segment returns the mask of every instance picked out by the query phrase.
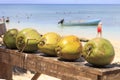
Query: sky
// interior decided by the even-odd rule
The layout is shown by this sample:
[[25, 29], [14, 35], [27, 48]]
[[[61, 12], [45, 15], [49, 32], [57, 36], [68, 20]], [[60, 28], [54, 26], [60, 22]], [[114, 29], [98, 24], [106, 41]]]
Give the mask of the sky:
[[0, 0], [0, 4], [6, 4], [10, 3], [11, 4], [15, 3], [16, 4], [20, 3], [21, 5], [21, 3], [34, 4], [120, 4], [120, 0]]

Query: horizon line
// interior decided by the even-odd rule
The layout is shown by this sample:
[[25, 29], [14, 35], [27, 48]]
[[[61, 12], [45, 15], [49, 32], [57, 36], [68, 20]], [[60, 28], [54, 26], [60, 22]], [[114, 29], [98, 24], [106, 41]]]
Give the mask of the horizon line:
[[[113, 3], [115, 4], [109, 3], [104, 3], [106, 4], [102, 3], [92, 3], [94, 4], [90, 3], [91, 4], [87, 3], [83, 3], [77, 4], [78, 3], [74, 3], [72, 4], [75, 5], [80, 5], [84, 4], [89, 5], [102, 5], [100, 4], [107, 5], [115, 5], [113, 4], [118, 5], [120, 4], [120, 3], [115, 3], [117, 4]], [[63, 3], [59, 3], [61, 4], [55, 3], [0, 3], [1, 4], [44, 4], [42, 5], [47, 4], [54, 5], [58, 5], [65, 4]], [[70, 4], [71, 6], [72, 3], [65, 3], [66, 4], [64, 5], [69, 5]]]

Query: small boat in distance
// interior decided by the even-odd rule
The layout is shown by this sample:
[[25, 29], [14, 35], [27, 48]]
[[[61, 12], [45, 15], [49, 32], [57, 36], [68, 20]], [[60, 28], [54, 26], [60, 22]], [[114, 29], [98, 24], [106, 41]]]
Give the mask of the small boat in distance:
[[100, 22], [102, 21], [98, 19], [94, 20], [83, 20], [75, 21], [71, 21], [65, 22], [63, 18], [62, 20], [57, 23], [62, 25], [60, 26], [93, 26], [98, 25], [99, 21]]

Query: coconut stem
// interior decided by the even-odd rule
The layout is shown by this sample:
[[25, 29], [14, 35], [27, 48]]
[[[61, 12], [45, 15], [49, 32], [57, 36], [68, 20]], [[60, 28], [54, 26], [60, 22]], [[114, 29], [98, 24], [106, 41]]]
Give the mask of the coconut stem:
[[45, 43], [44, 41], [40, 41], [39, 43], [42, 47]]
[[17, 41], [18, 47], [19, 47], [19, 51], [22, 52], [23, 46], [25, 46], [24, 37], [20, 36]]
[[55, 50], [57, 52], [57, 56], [58, 54], [60, 57], [61, 53], [61, 47], [58, 46]]
[[20, 52], [23, 52], [25, 48], [28, 44], [28, 41], [32, 40], [36, 40], [37, 41], [36, 39], [27, 39], [27, 40], [26, 44], [25, 44]]
[[88, 45], [87, 54], [86, 58], [87, 58], [91, 55], [92, 49], [92, 45], [90, 45], [89, 47]]

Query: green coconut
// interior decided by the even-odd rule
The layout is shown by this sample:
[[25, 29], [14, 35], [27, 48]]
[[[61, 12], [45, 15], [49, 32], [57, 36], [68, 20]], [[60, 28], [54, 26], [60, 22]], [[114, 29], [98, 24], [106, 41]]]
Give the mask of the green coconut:
[[95, 38], [86, 43], [83, 49], [83, 53], [82, 54], [85, 59], [87, 62], [96, 66], [104, 66], [109, 64], [113, 61], [114, 57], [115, 54], [114, 49], [111, 43], [107, 40], [103, 38]]
[[29, 28], [24, 28], [26, 29], [21, 30], [18, 34], [16, 38], [16, 45], [18, 49], [18, 50], [22, 52], [22, 51], [27, 52], [34, 52], [38, 50], [37, 44], [39, 43], [41, 37], [40, 33], [38, 33], [35, 29]]
[[61, 36], [58, 34], [53, 32], [49, 32], [47, 33], [42, 36], [40, 41], [38, 45], [39, 50], [44, 53], [50, 56], [56, 56], [57, 55], [55, 51], [55, 49], [59, 40], [61, 39]]
[[18, 33], [18, 30], [16, 29], [10, 29], [4, 34], [3, 41], [3, 42], [7, 48], [12, 49], [16, 49], [16, 42], [15, 44], [16, 40], [16, 37]]
[[80, 55], [82, 51], [82, 45], [78, 37], [77, 37], [73, 35], [69, 35], [71, 36], [66, 36], [61, 39], [58, 43], [57, 46], [57, 48], [55, 49], [59, 58], [66, 60], [75, 60], [81, 57], [80, 56]]

